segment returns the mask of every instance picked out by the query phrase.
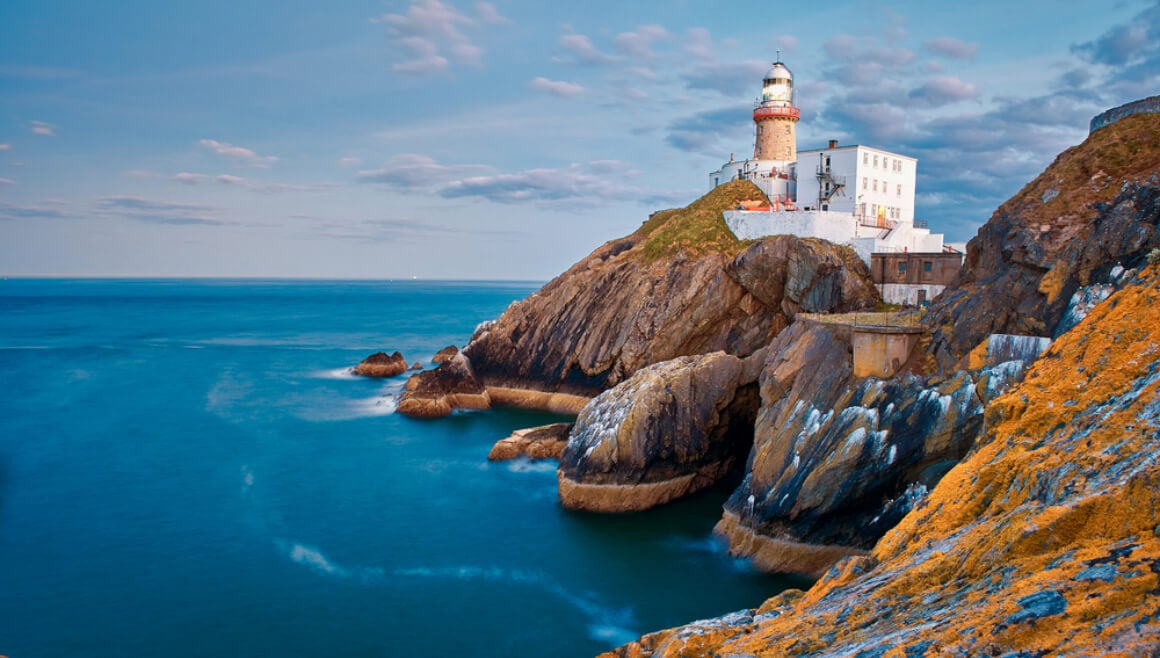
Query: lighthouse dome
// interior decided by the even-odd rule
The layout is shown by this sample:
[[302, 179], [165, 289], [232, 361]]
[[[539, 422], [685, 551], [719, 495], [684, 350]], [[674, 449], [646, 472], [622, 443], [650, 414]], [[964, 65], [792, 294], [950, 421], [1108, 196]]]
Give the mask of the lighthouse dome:
[[778, 61], [773, 64], [763, 78], [762, 97], [762, 102], [775, 102], [779, 104], [793, 104], [793, 74], [782, 62]]

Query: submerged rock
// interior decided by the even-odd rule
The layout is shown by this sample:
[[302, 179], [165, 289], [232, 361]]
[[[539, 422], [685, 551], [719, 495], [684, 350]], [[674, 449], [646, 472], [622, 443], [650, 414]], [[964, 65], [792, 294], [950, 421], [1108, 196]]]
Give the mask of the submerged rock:
[[757, 405], [755, 374], [742, 359], [720, 352], [679, 358], [646, 367], [622, 383], [592, 400], [580, 413], [563, 454], [558, 475], [560, 500], [566, 508], [603, 512], [621, 512], [647, 509], [712, 485], [739, 468], [752, 440], [752, 424]]
[[408, 366], [406, 360], [401, 353], [397, 352], [389, 355], [384, 352], [378, 352], [367, 357], [355, 367], [354, 372], [359, 375], [370, 377], [393, 377], [407, 370]]

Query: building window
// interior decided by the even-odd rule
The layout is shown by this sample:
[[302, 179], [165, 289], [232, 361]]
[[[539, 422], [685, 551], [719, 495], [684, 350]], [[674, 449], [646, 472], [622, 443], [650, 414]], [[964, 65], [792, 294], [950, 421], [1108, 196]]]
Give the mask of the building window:
[[896, 196], [901, 196], [902, 191], [902, 187], [901, 184], [898, 184], [896, 190]]
[[899, 262], [898, 263], [898, 272], [901, 274], [906, 272], [906, 263], [905, 261], [901, 261]]
[[863, 165], [869, 164], [868, 163], [868, 157], [869, 157], [867, 153], [863, 153]]
[[877, 169], [879, 165], [879, 158], [876, 154], [873, 159], [873, 166], [876, 170]]
[[932, 271], [932, 262], [928, 261], [924, 261], [923, 264], [923, 271], [926, 273], [931, 273]]
[[862, 188], [864, 191], [867, 190], [868, 184], [868, 179], [867, 177], [863, 177], [862, 183]]
[[873, 185], [873, 191], [876, 192], [878, 191], [878, 180], [874, 178]]

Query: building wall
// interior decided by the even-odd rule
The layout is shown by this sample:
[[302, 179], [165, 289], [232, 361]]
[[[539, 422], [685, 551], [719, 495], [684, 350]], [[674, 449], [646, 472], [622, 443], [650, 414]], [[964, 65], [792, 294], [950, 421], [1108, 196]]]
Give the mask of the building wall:
[[945, 290], [946, 285], [922, 284], [876, 284], [884, 303], [908, 306], [919, 306], [935, 298]]
[[873, 281], [877, 284], [939, 285], [944, 287], [952, 282], [961, 268], [963, 256], [958, 253], [928, 253], [907, 251], [903, 253], [874, 253], [871, 259], [871, 273]]
[[919, 338], [920, 333], [882, 333], [855, 328], [853, 334], [853, 374], [858, 377], [871, 377], [886, 378], [895, 374], [907, 360]]
[[828, 210], [856, 213], [870, 219], [876, 219], [878, 206], [886, 208], [886, 220], [893, 222], [914, 222], [914, 201], [917, 161], [913, 158], [878, 149], [857, 145], [799, 151], [798, 159], [798, 204], [803, 207], [819, 207], [819, 166], [824, 168], [826, 159], [830, 158], [830, 170], [833, 175], [845, 177], [845, 188], [830, 201]]
[[[772, 200], [776, 198], [782, 200], [794, 198], [795, 190], [792, 178], [793, 163], [773, 160], [743, 160], [725, 163], [722, 168], [709, 174], [710, 189], [734, 180], [743, 179], [750, 180]], [[783, 173], [789, 177], [781, 177]]]
[[755, 122], [755, 142], [754, 159], [759, 160], [765, 159], [792, 162], [797, 161], [796, 136], [796, 120], [788, 117], [769, 117]]

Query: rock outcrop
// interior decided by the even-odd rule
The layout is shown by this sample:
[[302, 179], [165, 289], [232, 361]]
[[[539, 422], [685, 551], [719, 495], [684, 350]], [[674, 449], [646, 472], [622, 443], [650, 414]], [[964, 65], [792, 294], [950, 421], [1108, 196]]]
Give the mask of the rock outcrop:
[[397, 407], [398, 412], [408, 416], [420, 418], [435, 418], [448, 415], [455, 409], [490, 409], [491, 401], [488, 392], [478, 381], [473, 373], [470, 361], [461, 352], [436, 369], [420, 373], [411, 377]]
[[[716, 530], [729, 539], [732, 553], [752, 557], [762, 569], [819, 575], [841, 556], [864, 552], [905, 514], [913, 503], [968, 451], [983, 425], [983, 402], [974, 377], [963, 370], [935, 383], [910, 374], [886, 380], [854, 377], [852, 369], [850, 326], [800, 320], [770, 344], [760, 380], [762, 406], [756, 420], [754, 444], [745, 478], [726, 503], [724, 517]], [[991, 389], [1002, 387], [1002, 378], [1023, 374], [1021, 368], [1002, 367], [989, 372]]]
[[389, 355], [384, 352], [378, 352], [367, 357], [355, 367], [354, 372], [359, 375], [378, 378], [391, 377], [401, 374], [408, 369], [408, 364], [402, 354], [397, 351]]
[[568, 439], [572, 423], [555, 423], [538, 427], [516, 430], [512, 435], [497, 442], [488, 455], [489, 461], [502, 461], [525, 457], [533, 461], [548, 459], [560, 459]]
[[908, 515], [864, 556], [846, 558], [808, 591], [786, 591], [757, 608], [648, 635], [607, 655], [619, 657], [733, 655], [875, 656], [994, 655], [1012, 656], [1099, 655], [1151, 656], [1160, 651], [1160, 408], [1160, 266], [1155, 266], [1096, 308], [1075, 329], [1062, 335], [1029, 370], [1026, 380], [987, 406], [988, 429], [968, 456], [952, 469]]
[[580, 413], [563, 454], [558, 475], [560, 500], [566, 508], [603, 512], [640, 511], [710, 486], [740, 467], [751, 444], [754, 413], [757, 409], [756, 368], [737, 357], [718, 352], [694, 357], [682, 357], [646, 367], [622, 383], [596, 397]]
[[498, 320], [482, 323], [463, 352], [470, 360], [477, 380], [491, 391], [507, 390], [507, 397], [532, 405], [538, 398], [532, 393], [569, 395], [584, 401], [623, 381], [645, 366], [679, 357], [720, 351], [744, 357], [763, 347], [801, 311], [844, 311], [871, 307], [880, 299], [864, 263], [848, 248], [822, 241], [779, 236], [742, 244], [728, 230], [720, 213], [746, 199], [764, 198], [753, 184], [740, 181], [719, 187], [686, 208], [657, 212], [634, 234], [604, 245], [528, 298], [512, 304]]
[[956, 282], [932, 303], [927, 320], [935, 330], [931, 348], [940, 366], [949, 370], [966, 364], [965, 357], [992, 333], [1053, 337], [1074, 296], [1084, 297], [1084, 288], [1115, 283], [1117, 271], [1138, 266], [1147, 252], [1160, 244], [1160, 114], [1130, 116], [1093, 133], [1084, 143], [1060, 154], [1052, 165], [997, 210], [968, 246], [965, 262]]
[[460, 351], [456, 346], [452, 345], [439, 350], [433, 357], [431, 362], [435, 364], [440, 364], [449, 360]]

